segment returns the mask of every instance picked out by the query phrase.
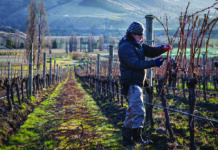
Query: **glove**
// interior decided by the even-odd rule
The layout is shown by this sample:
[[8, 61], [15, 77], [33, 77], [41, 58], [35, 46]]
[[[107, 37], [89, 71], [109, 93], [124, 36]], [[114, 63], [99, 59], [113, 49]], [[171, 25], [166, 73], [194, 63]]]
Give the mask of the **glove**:
[[172, 47], [168, 44], [163, 46], [164, 51], [168, 52], [171, 48]]
[[162, 58], [162, 60], [159, 58], [158, 58], [154, 60], [156, 64], [156, 67], [159, 67], [163, 65], [164, 60]]

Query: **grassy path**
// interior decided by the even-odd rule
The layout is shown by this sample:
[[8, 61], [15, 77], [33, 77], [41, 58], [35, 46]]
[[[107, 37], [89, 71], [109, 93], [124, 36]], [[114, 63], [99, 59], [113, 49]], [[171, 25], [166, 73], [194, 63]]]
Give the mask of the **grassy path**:
[[105, 116], [103, 115], [93, 99], [82, 89], [81, 85], [77, 83], [72, 75], [70, 75], [69, 79], [58, 85], [53, 94], [36, 108], [33, 113], [31, 113], [25, 123], [21, 126], [19, 130], [15, 135], [11, 136], [10, 140], [9, 145], [1, 148], [2, 149], [122, 149], [120, 142], [121, 142], [121, 134], [120, 129], [115, 128]]

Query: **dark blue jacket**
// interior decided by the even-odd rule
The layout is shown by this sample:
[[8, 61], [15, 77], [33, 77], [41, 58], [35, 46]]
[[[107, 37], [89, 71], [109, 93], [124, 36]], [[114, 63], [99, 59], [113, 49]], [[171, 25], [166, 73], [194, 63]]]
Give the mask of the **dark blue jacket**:
[[118, 53], [119, 57], [120, 65], [120, 70], [121, 74], [120, 81], [121, 85], [130, 85], [135, 84], [141, 86], [143, 86], [143, 82], [145, 74], [144, 68], [145, 69], [157, 66], [154, 60], [146, 61], [145, 62], [145, 57], [148, 57], [153, 58], [158, 56], [165, 52], [163, 49], [163, 46], [157, 47], [151, 47], [145, 44], [140, 45], [140, 44], [135, 41], [134, 37], [133, 37], [129, 35], [128, 36], [124, 36], [119, 43]]

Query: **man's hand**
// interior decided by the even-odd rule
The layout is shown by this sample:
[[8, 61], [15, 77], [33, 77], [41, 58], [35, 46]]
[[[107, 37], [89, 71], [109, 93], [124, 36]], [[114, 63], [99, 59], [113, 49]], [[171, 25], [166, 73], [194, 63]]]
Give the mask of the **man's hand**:
[[164, 51], [168, 52], [168, 51], [172, 49], [171, 45], [167, 44], [163, 46]]

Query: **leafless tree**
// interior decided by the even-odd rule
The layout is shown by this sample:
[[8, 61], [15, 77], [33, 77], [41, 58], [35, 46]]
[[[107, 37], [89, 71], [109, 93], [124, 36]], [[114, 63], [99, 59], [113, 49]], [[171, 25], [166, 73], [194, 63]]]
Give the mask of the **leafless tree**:
[[31, 2], [30, 2], [28, 10], [29, 10], [29, 14], [27, 24], [27, 32], [25, 44], [26, 48], [26, 54], [27, 60], [29, 60], [29, 56], [31, 51], [33, 51], [33, 62], [35, 63], [36, 58], [37, 42], [37, 15], [36, 4], [36, 0], [31, 0]]
[[104, 50], [104, 38], [105, 37], [101, 36], [99, 38], [99, 50], [102, 51]]
[[93, 41], [93, 36], [90, 35], [88, 38], [88, 52], [93, 52], [93, 43], [94, 39]]
[[38, 47], [37, 64], [37, 69], [38, 71], [42, 61], [42, 54], [45, 49], [46, 44], [45, 43], [45, 34], [48, 33], [48, 25], [46, 16], [46, 12], [44, 7], [43, 0], [40, 0], [38, 4]]

